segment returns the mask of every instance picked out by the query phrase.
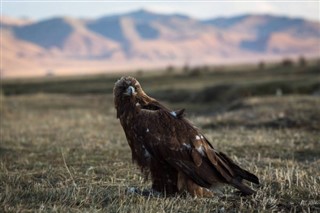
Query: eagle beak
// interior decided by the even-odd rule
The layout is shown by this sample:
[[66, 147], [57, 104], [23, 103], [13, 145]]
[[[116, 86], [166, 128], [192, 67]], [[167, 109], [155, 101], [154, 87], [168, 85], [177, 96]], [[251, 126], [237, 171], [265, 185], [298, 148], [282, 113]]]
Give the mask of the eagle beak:
[[124, 95], [129, 96], [136, 95], [137, 93], [135, 91], [134, 87], [130, 86], [129, 86], [124, 94]]

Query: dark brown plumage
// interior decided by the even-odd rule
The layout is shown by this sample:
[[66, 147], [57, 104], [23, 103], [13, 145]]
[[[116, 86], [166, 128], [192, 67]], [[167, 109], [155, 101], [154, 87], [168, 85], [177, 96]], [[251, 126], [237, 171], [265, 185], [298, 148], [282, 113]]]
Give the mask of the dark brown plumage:
[[142, 89], [138, 81], [132, 77], [123, 77], [115, 83], [114, 92], [114, 101], [117, 114], [117, 118], [119, 118], [132, 152], [132, 158], [144, 172], [151, 172], [152, 188], [157, 191], [169, 195], [186, 191], [195, 196], [204, 197], [210, 197], [214, 194], [211, 190], [224, 183], [229, 184], [237, 188], [245, 195], [249, 195], [255, 192], [243, 182], [243, 179], [254, 183], [259, 184], [258, 178], [254, 175], [238, 166], [228, 157], [224, 153], [216, 151], [213, 147], [200, 131], [190, 124], [190, 122], [183, 117], [184, 110], [172, 111], [160, 103], [155, 99], [148, 96]]

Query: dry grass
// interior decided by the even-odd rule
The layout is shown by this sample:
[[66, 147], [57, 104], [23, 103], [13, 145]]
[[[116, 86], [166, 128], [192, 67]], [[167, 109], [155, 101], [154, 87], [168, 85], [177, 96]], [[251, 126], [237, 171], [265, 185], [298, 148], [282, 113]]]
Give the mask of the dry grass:
[[[224, 187], [225, 196], [212, 199], [196, 199], [189, 197], [146, 197], [135, 194], [126, 194], [127, 187], [149, 188], [151, 184], [143, 180], [138, 170], [131, 164], [130, 152], [119, 123], [115, 118], [110, 95], [102, 96], [39, 95], [5, 97], [1, 113], [1, 145], [0, 149], [1, 161], [0, 185], [1, 191], [1, 211], [60, 211], [145, 212], [187, 212], [280, 211], [298, 211], [311, 212], [320, 211], [320, 192], [319, 165], [320, 147], [319, 142], [320, 132], [306, 129], [278, 128], [248, 128], [241, 126], [225, 126], [218, 129], [204, 129], [205, 133], [215, 146], [226, 152], [239, 163], [259, 176], [262, 183], [255, 196], [243, 198], [235, 195], [232, 188]], [[231, 119], [227, 113], [218, 116], [194, 116], [189, 118], [200, 127], [208, 123]], [[309, 109], [319, 104], [319, 99], [309, 98], [305, 108]], [[228, 113], [234, 113], [234, 119], [249, 112], [242, 108]], [[291, 97], [291, 102], [305, 100], [304, 97]], [[269, 101], [260, 99], [260, 105], [266, 105]], [[247, 103], [257, 102], [257, 100], [247, 100]]]
[[[320, 96], [300, 95], [244, 98], [228, 106], [228, 110], [216, 114], [209, 110], [215, 103], [168, 103], [171, 108], [186, 107], [189, 119], [201, 129], [215, 147], [231, 156], [234, 160], [257, 175], [261, 181], [261, 186], [255, 187], [257, 194], [250, 197], [239, 197], [231, 187], [223, 187], [224, 196], [218, 196], [212, 199], [195, 199], [187, 195], [167, 198], [126, 193], [127, 187], [150, 188], [150, 181], [144, 181], [138, 169], [131, 163], [131, 154], [119, 122], [115, 117], [111, 94], [62, 94], [36, 93], [17, 96], [1, 96], [0, 188], [0, 212], [171, 212], [320, 212], [320, 121]], [[157, 89], [150, 84], [148, 89]]]

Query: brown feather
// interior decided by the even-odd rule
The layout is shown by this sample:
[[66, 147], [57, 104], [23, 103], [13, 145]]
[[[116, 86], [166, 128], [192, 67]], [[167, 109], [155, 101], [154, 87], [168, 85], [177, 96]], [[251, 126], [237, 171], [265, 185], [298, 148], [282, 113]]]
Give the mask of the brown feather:
[[254, 183], [259, 183], [258, 177], [241, 168], [223, 153], [217, 152], [209, 142], [189, 121], [184, 118], [184, 109], [176, 111], [172, 111], [160, 103], [155, 99], [148, 96], [142, 89], [138, 81], [131, 77], [124, 77], [117, 82], [114, 89], [115, 105], [117, 111], [117, 115], [125, 132], [132, 154], [132, 159], [139, 165], [142, 170], [150, 170], [151, 174], [153, 189], [168, 194], [173, 194], [186, 190], [194, 196], [203, 196], [212, 195], [208, 189], [222, 183], [227, 183], [239, 189], [246, 195], [255, 192], [243, 183], [241, 179], [245, 179]]
[[197, 151], [194, 149], [192, 149], [191, 154], [193, 161], [198, 168], [202, 163], [202, 158], [198, 151]]

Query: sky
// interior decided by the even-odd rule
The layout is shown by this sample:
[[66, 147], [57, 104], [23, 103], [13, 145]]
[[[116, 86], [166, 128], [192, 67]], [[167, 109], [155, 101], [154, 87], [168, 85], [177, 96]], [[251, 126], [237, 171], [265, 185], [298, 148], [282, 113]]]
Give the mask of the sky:
[[178, 13], [187, 15], [199, 19], [206, 19], [224, 16], [225, 17], [250, 13], [255, 14], [269, 14], [303, 18], [311, 20], [316, 20], [320, 21], [320, 0], [313, 1], [305, 0], [292, 1], [284, 0], [231, 0], [181, 1], [160, 1], [152, 0], [146, 1], [119, 0], [115, 1], [105, 0], [91, 1], [77, 0], [9, 0], [1, 0], [1, 14], [6, 16], [30, 18], [36, 20], [44, 19], [59, 16], [68, 16], [80, 18], [97, 18], [103, 16], [129, 12], [140, 9], [144, 9], [155, 12], [167, 14]]

